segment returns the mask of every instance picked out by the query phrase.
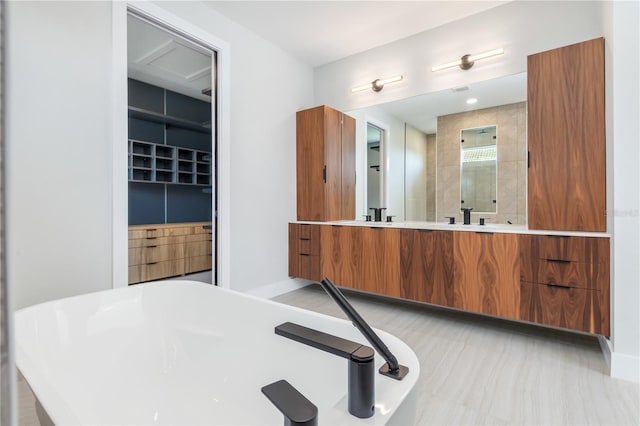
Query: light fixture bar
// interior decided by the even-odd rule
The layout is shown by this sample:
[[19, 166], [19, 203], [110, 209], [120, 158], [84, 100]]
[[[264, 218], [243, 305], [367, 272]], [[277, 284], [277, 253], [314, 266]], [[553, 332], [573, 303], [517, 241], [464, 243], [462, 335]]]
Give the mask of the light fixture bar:
[[503, 48], [499, 48], [490, 51], [473, 55], [469, 56], [469, 61], [474, 61], [491, 57], [499, 55], [504, 54], [504, 50]]
[[353, 87], [351, 90], [352, 93], [368, 90], [372, 90], [378, 92], [384, 88], [384, 85], [398, 82], [404, 79], [402, 75], [398, 75], [392, 77], [381, 79], [377, 79], [367, 84], [359, 86]]
[[504, 54], [504, 48], [498, 48], [493, 50], [475, 54], [471, 55], [468, 54], [461, 57], [460, 59], [443, 64], [432, 67], [432, 72], [436, 72], [442, 70], [458, 66], [463, 69], [466, 70], [472, 67], [475, 61], [499, 55]]

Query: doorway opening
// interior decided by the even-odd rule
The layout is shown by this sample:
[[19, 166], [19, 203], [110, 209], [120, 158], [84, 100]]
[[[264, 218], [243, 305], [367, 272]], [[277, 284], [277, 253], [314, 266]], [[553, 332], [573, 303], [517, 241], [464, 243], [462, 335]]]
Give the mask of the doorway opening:
[[128, 136], [128, 202], [129, 248], [128, 252], [129, 284], [177, 277], [217, 284], [218, 199], [217, 134], [217, 92], [216, 51], [203, 43], [129, 9], [127, 16]]
[[370, 209], [380, 208], [384, 208], [384, 188], [383, 181], [384, 170], [383, 159], [385, 132], [384, 130], [370, 123], [367, 123], [367, 186], [366, 207], [368, 214], [372, 214]]

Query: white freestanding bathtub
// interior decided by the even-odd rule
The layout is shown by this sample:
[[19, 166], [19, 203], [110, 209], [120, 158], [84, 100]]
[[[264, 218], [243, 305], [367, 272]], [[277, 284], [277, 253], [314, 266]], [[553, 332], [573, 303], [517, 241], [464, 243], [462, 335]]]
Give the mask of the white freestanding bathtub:
[[418, 360], [412, 350], [396, 337], [378, 330], [378, 334], [401, 363], [411, 370], [402, 382], [380, 375], [376, 371], [385, 361], [375, 353], [375, 415], [367, 419], [356, 418], [347, 412], [347, 360], [275, 334], [274, 327], [284, 322], [291, 322], [368, 345], [365, 339], [350, 322], [200, 283], [188, 281], [163, 281], [84, 295], [45, 303], [19, 310], [15, 317], [16, 360], [19, 369], [54, 424], [167, 424], [176, 425], [221, 424], [282, 425], [284, 417], [261, 392], [261, 387], [281, 379], [286, 380], [318, 407], [319, 425], [411, 423], [415, 407], [412, 391], [420, 373]]

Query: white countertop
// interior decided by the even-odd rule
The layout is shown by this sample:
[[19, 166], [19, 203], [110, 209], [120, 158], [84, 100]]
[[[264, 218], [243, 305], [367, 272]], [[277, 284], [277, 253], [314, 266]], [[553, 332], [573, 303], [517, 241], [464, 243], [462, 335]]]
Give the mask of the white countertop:
[[503, 224], [494, 224], [490, 223], [483, 225], [474, 224], [468, 225], [464, 225], [460, 222], [452, 225], [444, 222], [425, 222], [421, 221], [395, 222], [381, 222], [358, 220], [344, 220], [342, 221], [314, 222], [315, 221], [295, 221], [291, 223], [307, 224], [348, 226], [383, 227], [389, 228], [408, 229], [442, 230], [476, 232], [499, 233], [531, 234], [536, 235], [580, 236], [581, 237], [602, 237], [609, 238], [611, 234], [604, 232], [563, 231], [547, 230], [536, 230], [528, 229], [527, 225]]

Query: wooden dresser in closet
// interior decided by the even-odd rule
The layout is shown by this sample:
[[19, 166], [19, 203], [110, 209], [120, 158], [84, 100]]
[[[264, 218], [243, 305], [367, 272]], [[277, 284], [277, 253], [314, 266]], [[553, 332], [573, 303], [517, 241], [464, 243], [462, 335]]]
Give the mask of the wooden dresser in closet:
[[212, 269], [212, 233], [210, 229], [205, 229], [212, 224], [208, 222], [193, 222], [189, 223], [159, 224], [155, 225], [137, 225], [129, 227], [129, 276], [128, 283], [132, 284], [149, 281], [201, 271]]

